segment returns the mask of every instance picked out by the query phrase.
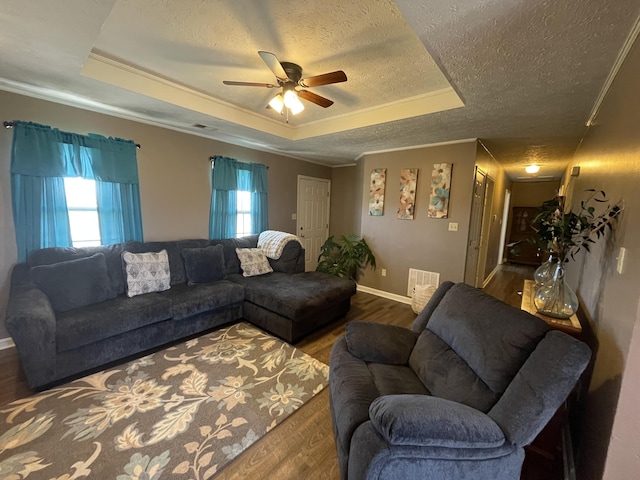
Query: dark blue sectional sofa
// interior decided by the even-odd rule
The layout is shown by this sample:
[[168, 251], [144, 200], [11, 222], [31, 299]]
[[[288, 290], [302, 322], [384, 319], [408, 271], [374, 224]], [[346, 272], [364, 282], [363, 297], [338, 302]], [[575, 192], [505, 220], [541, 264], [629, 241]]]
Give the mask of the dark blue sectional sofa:
[[[304, 250], [298, 242], [289, 242], [278, 260], [269, 260], [274, 272], [247, 278], [243, 277], [235, 248], [256, 248], [258, 235], [237, 239], [152, 242], [134, 242], [98, 247], [76, 248], [48, 248], [33, 252], [25, 263], [16, 265], [12, 274], [12, 283], [5, 324], [16, 345], [29, 384], [32, 388], [41, 389], [61, 380], [112, 362], [243, 318], [291, 343], [313, 330], [345, 314], [349, 310], [351, 297], [355, 292], [355, 284], [351, 281], [316, 272], [304, 272]], [[86, 260], [86, 281], [97, 285], [87, 290], [100, 301], [63, 311], [56, 311], [57, 302], [35, 285], [31, 274], [34, 267], [95, 257], [97, 253], [103, 254], [106, 265], [106, 275], [101, 285], [96, 279], [99, 275]], [[125, 295], [125, 277], [123, 273], [122, 253], [126, 251], [134, 253], [156, 252], [167, 250], [170, 269], [170, 288], [165, 291], [140, 295], [130, 298]], [[210, 283], [188, 285], [182, 250], [219, 244], [223, 247], [226, 278]], [[61, 277], [57, 286], [66, 294], [65, 281], [78, 280]]]

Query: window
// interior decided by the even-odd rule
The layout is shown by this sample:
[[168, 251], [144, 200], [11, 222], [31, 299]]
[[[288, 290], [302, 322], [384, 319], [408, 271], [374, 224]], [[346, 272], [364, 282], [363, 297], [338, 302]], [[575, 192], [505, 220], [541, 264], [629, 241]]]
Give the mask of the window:
[[251, 193], [248, 191], [236, 191], [237, 206], [236, 210], [237, 214], [236, 239], [237, 238], [253, 234], [252, 233], [251, 200]]
[[268, 229], [267, 180], [267, 167], [261, 164], [245, 163], [227, 157], [215, 156], [212, 163], [211, 178], [212, 192], [209, 225], [209, 239], [215, 239], [236, 238], [247, 235], [259, 233]]
[[80, 177], [72, 178], [68, 177], [64, 179], [65, 194], [69, 219], [72, 244], [75, 247], [97, 246], [101, 244], [101, 240], [99, 220], [97, 207], [96, 184], [94, 180], [81, 178]]

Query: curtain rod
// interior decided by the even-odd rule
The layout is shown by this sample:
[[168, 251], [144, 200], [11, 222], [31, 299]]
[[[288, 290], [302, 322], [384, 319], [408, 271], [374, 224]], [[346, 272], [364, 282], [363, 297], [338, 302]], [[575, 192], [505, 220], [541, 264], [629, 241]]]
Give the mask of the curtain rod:
[[[4, 120], [3, 124], [6, 129], [9, 129], [13, 128], [14, 124], [13, 122], [5, 121]], [[135, 145], [137, 149], [141, 149], [141, 145], [137, 143]]]
[[[215, 165], [215, 156], [210, 156], [209, 159], [210, 162], [214, 165]], [[265, 166], [267, 170], [268, 168], [269, 170], [269, 166]], [[248, 163], [252, 163], [254, 162], [250, 162]], [[262, 165], [260, 164], [259, 164], [257, 165]]]

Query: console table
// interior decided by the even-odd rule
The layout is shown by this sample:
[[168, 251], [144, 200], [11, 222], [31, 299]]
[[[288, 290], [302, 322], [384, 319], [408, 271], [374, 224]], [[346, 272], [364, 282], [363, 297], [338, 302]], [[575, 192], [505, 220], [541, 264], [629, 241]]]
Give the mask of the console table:
[[572, 315], [569, 319], [559, 319], [544, 315], [538, 312], [537, 311], [533, 301], [534, 300], [535, 284], [534, 280], [524, 280], [524, 285], [522, 293], [521, 309], [539, 317], [549, 324], [552, 327], [576, 337], [580, 335], [582, 331], [581, 325], [576, 315]]
[[[572, 442], [568, 421], [569, 409], [568, 401], [565, 401], [548, 424], [533, 442], [526, 449], [552, 462], [561, 460], [564, 468], [564, 479], [575, 479], [575, 469]], [[572, 315], [569, 319], [559, 319], [541, 314], [537, 310], [534, 303], [535, 285], [534, 280], [524, 280], [522, 294], [521, 309], [542, 319], [553, 328], [564, 332], [575, 337], [579, 337], [582, 331], [582, 327], [576, 315]]]

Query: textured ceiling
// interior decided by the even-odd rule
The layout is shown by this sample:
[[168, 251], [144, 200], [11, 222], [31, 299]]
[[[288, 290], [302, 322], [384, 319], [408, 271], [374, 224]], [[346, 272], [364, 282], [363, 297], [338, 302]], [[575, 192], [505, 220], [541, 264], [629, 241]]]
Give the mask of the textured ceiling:
[[[331, 165], [353, 163], [362, 153], [479, 137], [514, 180], [523, 175], [522, 166], [535, 161], [541, 164], [540, 178], [557, 177], [585, 134], [585, 124], [620, 51], [640, 13], [640, 0], [479, 0], [316, 1], [264, 0], [257, 1], [147, 0], [60, 0], [53, 2], [0, 0], [0, 88], [162, 125], [237, 144], [273, 151]], [[337, 102], [326, 110], [306, 102], [306, 110], [287, 125], [278, 115], [263, 108], [273, 93], [271, 89], [222, 86], [222, 79], [273, 83], [274, 78], [257, 54], [258, 50], [272, 51], [282, 60], [301, 64], [304, 77], [340, 69], [346, 71], [349, 82], [312, 89]], [[193, 124], [208, 125], [212, 129], [198, 130]]]

